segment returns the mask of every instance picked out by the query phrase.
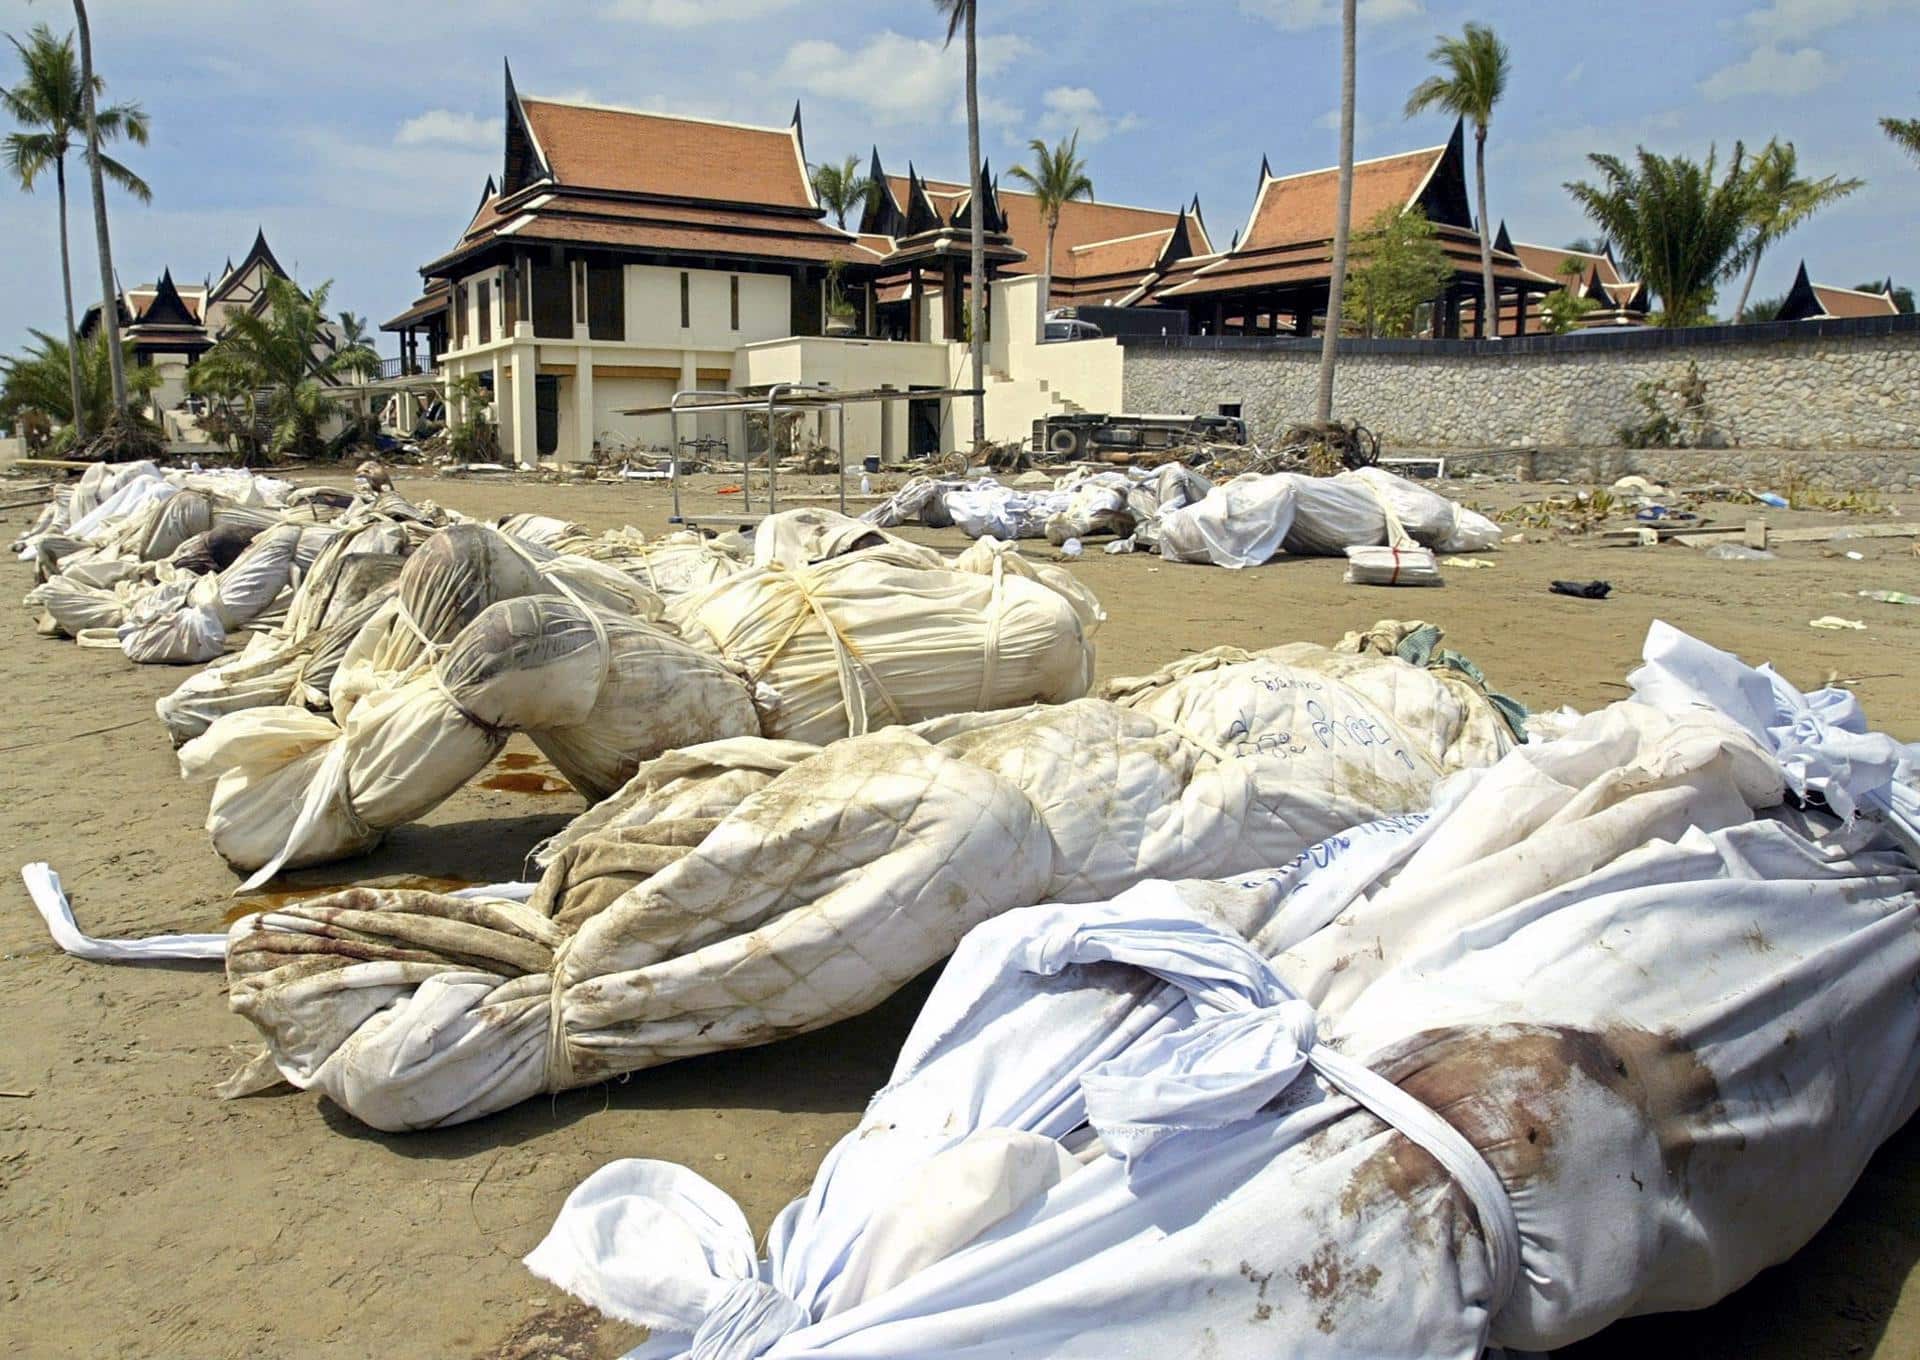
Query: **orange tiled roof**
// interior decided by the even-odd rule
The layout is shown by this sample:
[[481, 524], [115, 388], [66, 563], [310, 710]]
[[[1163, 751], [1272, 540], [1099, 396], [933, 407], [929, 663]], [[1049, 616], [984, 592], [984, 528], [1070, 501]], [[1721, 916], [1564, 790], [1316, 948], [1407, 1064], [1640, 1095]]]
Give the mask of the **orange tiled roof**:
[[1512, 249], [1523, 265], [1536, 273], [1558, 281], [1562, 279], [1560, 271], [1567, 260], [1579, 261], [1583, 267], [1581, 277], [1583, 284], [1597, 271], [1600, 283], [1609, 291], [1626, 283], [1612, 260], [1603, 254], [1580, 252], [1544, 246], [1515, 242]]
[[[1339, 170], [1335, 168], [1281, 177], [1269, 177], [1263, 182], [1250, 223], [1239, 248], [1242, 252], [1332, 238], [1337, 209]], [[1382, 210], [1407, 208], [1425, 184], [1447, 149], [1440, 146], [1355, 164], [1351, 220], [1357, 228], [1373, 220]]]
[[641, 194], [811, 210], [815, 206], [793, 130], [761, 128], [526, 98], [520, 101], [540, 151], [559, 184]]
[[1898, 305], [1889, 294], [1866, 292], [1815, 283], [1811, 287], [1827, 315], [1836, 318], [1846, 318], [1898, 314]]

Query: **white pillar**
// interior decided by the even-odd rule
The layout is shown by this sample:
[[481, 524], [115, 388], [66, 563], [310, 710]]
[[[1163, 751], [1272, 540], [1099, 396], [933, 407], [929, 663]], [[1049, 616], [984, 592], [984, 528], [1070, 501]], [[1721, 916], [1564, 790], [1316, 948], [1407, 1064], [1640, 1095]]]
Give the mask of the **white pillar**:
[[515, 461], [514, 430], [512, 419], [513, 394], [509, 389], [502, 350], [493, 350], [487, 358], [491, 366], [493, 413], [497, 436], [503, 456], [509, 462]]
[[[681, 436], [687, 438], [707, 436], [714, 421], [721, 421], [720, 437], [731, 438], [731, 432], [736, 420], [732, 417], [723, 415], [718, 417], [694, 417], [682, 420]], [[676, 391], [693, 391], [698, 389], [698, 369], [697, 354], [690, 350], [682, 350], [681, 355], [680, 375], [676, 385]], [[669, 440], [673, 437], [669, 431]]]
[[561, 451], [563, 457], [572, 461], [588, 461], [592, 458], [594, 442], [597, 436], [594, 397], [594, 385], [592, 353], [585, 345], [578, 346], [574, 383], [574, 426], [576, 433], [575, 448]]
[[513, 346], [512, 398], [513, 456], [523, 466], [530, 467], [536, 464], [539, 458], [536, 435], [535, 379], [537, 366], [535, 345]]

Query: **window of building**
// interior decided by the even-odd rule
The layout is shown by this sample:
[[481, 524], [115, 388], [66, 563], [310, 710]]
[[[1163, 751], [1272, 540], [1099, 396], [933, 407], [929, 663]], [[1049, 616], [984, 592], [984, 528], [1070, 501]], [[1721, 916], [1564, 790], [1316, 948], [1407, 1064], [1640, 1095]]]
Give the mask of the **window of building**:
[[550, 257], [545, 260], [536, 258], [530, 262], [532, 293], [532, 320], [535, 337], [567, 340], [572, 337], [574, 316], [569, 282], [570, 268], [565, 259]]
[[477, 317], [478, 341], [481, 344], [489, 343], [492, 337], [491, 327], [493, 280], [487, 279], [481, 282], [478, 288], [478, 313]]
[[741, 329], [741, 283], [739, 275], [732, 275], [730, 279], [730, 324], [732, 330], [737, 331]]
[[469, 332], [468, 311], [469, 293], [466, 284], [455, 284], [453, 292], [453, 312], [455, 339], [455, 348], [465, 348]]
[[690, 291], [690, 274], [683, 270], [680, 274], [680, 306], [681, 318], [680, 323], [683, 328], [689, 328], [691, 324]]
[[[592, 339], [625, 341], [624, 310], [624, 267], [617, 263], [588, 262], [585, 269], [589, 334]], [[683, 316], [686, 309], [683, 294]]]

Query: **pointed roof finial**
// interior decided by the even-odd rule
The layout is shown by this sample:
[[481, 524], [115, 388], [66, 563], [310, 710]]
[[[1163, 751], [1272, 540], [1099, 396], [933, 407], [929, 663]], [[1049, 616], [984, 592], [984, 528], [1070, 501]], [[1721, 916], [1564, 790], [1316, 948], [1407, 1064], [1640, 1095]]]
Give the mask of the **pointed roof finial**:
[[510, 61], [503, 54], [503, 66], [505, 97], [510, 102], [515, 101], [517, 97], [514, 80], [511, 71]]
[[803, 163], [806, 159], [805, 140], [801, 106], [800, 101], [796, 100], [791, 120], [790, 127], [795, 137]]
[[1273, 177], [1268, 157], [1263, 152], [1261, 167], [1259, 177], [1260, 184], [1263, 186], [1267, 180]]

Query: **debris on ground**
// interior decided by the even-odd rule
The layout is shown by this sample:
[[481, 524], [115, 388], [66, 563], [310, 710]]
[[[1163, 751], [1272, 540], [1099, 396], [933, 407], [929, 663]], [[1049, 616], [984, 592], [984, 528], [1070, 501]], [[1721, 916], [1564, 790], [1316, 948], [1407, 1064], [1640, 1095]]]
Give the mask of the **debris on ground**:
[[1552, 593], [1573, 597], [1595, 600], [1605, 600], [1611, 592], [1612, 588], [1610, 583], [1604, 580], [1574, 581], [1566, 580], [1553, 580], [1549, 586]]
[[1864, 621], [1847, 619], [1836, 615], [1827, 615], [1809, 621], [1809, 626], [1816, 629], [1835, 631], [1847, 630], [1864, 631], [1866, 627]]

